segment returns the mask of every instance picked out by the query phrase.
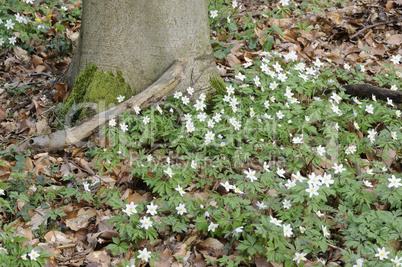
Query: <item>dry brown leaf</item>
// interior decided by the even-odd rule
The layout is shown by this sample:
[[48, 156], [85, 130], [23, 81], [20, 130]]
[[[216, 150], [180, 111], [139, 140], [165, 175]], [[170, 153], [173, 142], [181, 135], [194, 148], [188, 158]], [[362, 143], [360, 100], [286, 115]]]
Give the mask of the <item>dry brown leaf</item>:
[[[10, 163], [9, 162], [4, 160], [0, 160], [0, 181], [7, 180], [9, 178], [11, 171], [11, 167], [12, 167]], [[6, 166], [3, 166], [4, 165]]]
[[1, 106], [0, 109], [0, 121], [2, 121], [6, 119], [7, 115], [5, 111]]
[[170, 267], [171, 265], [172, 260], [173, 262], [172, 251], [170, 249], [166, 248], [162, 253], [159, 261], [155, 261], [154, 266], [157, 267]]
[[35, 67], [35, 72], [37, 73], [41, 73], [45, 71], [46, 70], [46, 66], [44, 65], [37, 65], [39, 66]]
[[95, 209], [89, 208], [81, 208], [77, 214], [76, 217], [70, 218], [65, 220], [66, 225], [71, 229], [75, 231], [80, 230], [78, 229], [86, 228], [89, 224], [89, 220], [94, 217], [98, 215]]
[[73, 243], [77, 240], [71, 240], [71, 237], [61, 232], [57, 231], [49, 231], [44, 237], [47, 242], [51, 243], [55, 243], [64, 245], [66, 244]]
[[93, 251], [89, 253], [86, 258], [90, 261], [96, 263], [108, 263], [111, 261], [111, 257], [104, 251]]
[[36, 55], [33, 55], [32, 58], [32, 62], [34, 66], [34, 68], [35, 68], [40, 65], [44, 65], [43, 59], [40, 57]]
[[16, 56], [26, 61], [29, 60], [29, 55], [28, 57], [27, 51], [18, 46], [14, 46], [13, 51]]
[[44, 118], [39, 120], [36, 122], [36, 132], [39, 134], [43, 134], [50, 133], [51, 130], [47, 122], [47, 120], [48, 119]]
[[205, 263], [205, 258], [202, 253], [199, 253], [196, 257], [194, 261], [193, 260], [193, 265], [196, 267], [206, 267], [207, 265], [206, 261]]
[[182, 243], [179, 250], [172, 256], [176, 258], [179, 257], [179, 256], [183, 258], [186, 256], [187, 252], [187, 245], [184, 243]]
[[209, 238], [204, 241], [198, 244], [202, 249], [207, 249], [218, 250], [223, 248], [224, 246], [220, 241], [214, 238]]
[[342, 13], [337, 10], [333, 10], [329, 12], [326, 13], [327, 17], [333, 21], [338, 25], [343, 24]]
[[402, 43], [402, 34], [397, 34], [390, 36], [386, 41], [388, 44], [393, 45], [401, 45]]
[[27, 222], [26, 225], [31, 226], [30, 229], [33, 230], [39, 229], [39, 226], [42, 224], [47, 225], [47, 215], [51, 210], [50, 208], [44, 209], [43, 209], [40, 207], [39, 207], [34, 210], [34, 216], [31, 217], [31, 221]]
[[292, 18], [285, 18], [279, 19], [273, 18], [269, 18], [267, 24], [272, 27], [272, 26], [282, 28], [282, 27], [286, 27], [293, 23], [296, 20]]
[[241, 61], [234, 55], [235, 54], [229, 53], [226, 57], [225, 59], [228, 65], [233, 68], [238, 65], [241, 65]]
[[95, 176], [95, 173], [89, 165], [89, 162], [82, 158], [78, 158], [78, 157], [74, 159], [76, 163], [88, 173], [93, 176], [94, 174]]

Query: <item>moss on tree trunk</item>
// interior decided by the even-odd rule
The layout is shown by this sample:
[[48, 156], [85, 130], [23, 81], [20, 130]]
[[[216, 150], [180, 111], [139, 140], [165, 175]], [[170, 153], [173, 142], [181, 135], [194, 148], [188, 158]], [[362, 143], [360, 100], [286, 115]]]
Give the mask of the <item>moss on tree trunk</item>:
[[[81, 109], [78, 114], [80, 119], [94, 115], [93, 113], [98, 113], [110, 108], [118, 103], [117, 96], [124, 96], [126, 100], [131, 97], [133, 93], [128, 83], [126, 83], [121, 70], [117, 69], [115, 74], [111, 71], [104, 72], [94, 65], [90, 65], [82, 72], [80, 74], [77, 78], [74, 85], [73, 90], [66, 103], [63, 111], [66, 113], [75, 114], [78, 109]], [[90, 105], [93, 110], [89, 110]]]

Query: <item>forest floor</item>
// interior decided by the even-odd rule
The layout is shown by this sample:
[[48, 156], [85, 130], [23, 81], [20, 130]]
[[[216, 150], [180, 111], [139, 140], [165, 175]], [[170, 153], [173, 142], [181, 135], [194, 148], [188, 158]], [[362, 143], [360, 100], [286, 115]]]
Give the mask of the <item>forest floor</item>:
[[[60, 114], [70, 91], [62, 78], [71, 61], [81, 25], [81, 1], [27, 1], [12, 5], [0, 0], [0, 11], [4, 19], [0, 20], [0, 218], [0, 262], [12, 266], [234, 266], [401, 266], [402, 262], [401, 95], [393, 99], [357, 98], [344, 94], [345, 84], [367, 84], [398, 92], [402, 92], [402, 1], [341, 1], [337, 2], [265, 1], [210, 1], [208, 14], [211, 27], [211, 41], [219, 71], [226, 84], [227, 95], [216, 95], [213, 110], [205, 111], [186, 103], [185, 96], [191, 96], [191, 89], [168, 99], [161, 107], [124, 114], [118, 121], [108, 122], [104, 137], [92, 136], [82, 145], [55, 152], [13, 154], [7, 149], [32, 136], [43, 135], [67, 127], [66, 119]], [[156, 128], [149, 130], [147, 119]]]

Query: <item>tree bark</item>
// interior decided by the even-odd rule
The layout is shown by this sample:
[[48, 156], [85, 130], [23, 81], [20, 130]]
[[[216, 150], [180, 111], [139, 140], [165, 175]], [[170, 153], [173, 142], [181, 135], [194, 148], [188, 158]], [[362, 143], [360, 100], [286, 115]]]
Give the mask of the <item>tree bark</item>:
[[209, 77], [212, 75], [219, 76], [214, 60], [213, 53], [210, 43], [210, 35], [207, 6], [206, 0], [171, 0], [167, 1], [151, 0], [84, 0], [83, 5], [82, 24], [78, 44], [72, 62], [66, 75], [68, 85], [72, 87], [76, 78], [87, 64], [94, 64], [104, 71], [114, 71], [118, 68], [122, 69], [123, 76], [133, 90], [133, 94], [139, 93], [151, 84], [178, 58], [185, 58], [188, 64], [182, 81], [177, 89], [184, 90], [190, 86], [194, 87], [196, 92], [201, 93], [202, 89], [209, 88]]
[[61, 150], [68, 146], [76, 144], [93, 134], [98, 127], [103, 125], [109, 120], [114, 119], [119, 115], [126, 111], [131, 110], [134, 106], [138, 105], [141, 109], [145, 109], [159, 102], [177, 87], [177, 86], [184, 77], [184, 71], [186, 68], [186, 62], [181, 60], [172, 65], [158, 80], [145, 90], [122, 103], [108, 110], [98, 114], [76, 126], [65, 130], [60, 130], [48, 135], [44, 135], [33, 137], [14, 147], [14, 152], [21, 153], [29, 149], [36, 152], [53, 151]]

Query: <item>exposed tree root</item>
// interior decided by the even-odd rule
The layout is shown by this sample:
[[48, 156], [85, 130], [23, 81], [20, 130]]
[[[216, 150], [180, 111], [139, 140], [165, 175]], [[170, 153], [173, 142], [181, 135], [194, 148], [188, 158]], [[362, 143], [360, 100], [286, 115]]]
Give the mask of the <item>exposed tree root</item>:
[[183, 60], [175, 62], [160, 78], [145, 90], [115, 107], [100, 113], [74, 127], [57, 131], [48, 135], [43, 135], [30, 138], [15, 146], [14, 147], [16, 153], [21, 153], [29, 149], [29, 150], [37, 152], [52, 151], [57, 151], [78, 143], [88, 137], [95, 132], [98, 127], [103, 125], [108, 121], [115, 118], [124, 112], [130, 110], [137, 105], [142, 109], [145, 109], [155, 104], [172, 92], [184, 77], [184, 70], [186, 66], [186, 62]]
[[387, 98], [391, 99], [394, 103], [398, 104], [402, 103], [402, 92], [400, 91], [395, 91], [367, 84], [353, 84], [351, 85], [343, 85], [343, 86], [346, 90], [345, 92], [348, 94], [353, 96], [366, 97], [371, 99], [373, 94], [374, 95], [375, 95], [377, 99], [381, 99], [382, 100], [387, 101]]

